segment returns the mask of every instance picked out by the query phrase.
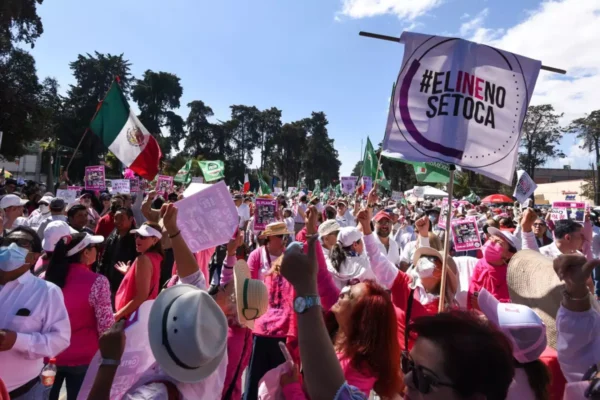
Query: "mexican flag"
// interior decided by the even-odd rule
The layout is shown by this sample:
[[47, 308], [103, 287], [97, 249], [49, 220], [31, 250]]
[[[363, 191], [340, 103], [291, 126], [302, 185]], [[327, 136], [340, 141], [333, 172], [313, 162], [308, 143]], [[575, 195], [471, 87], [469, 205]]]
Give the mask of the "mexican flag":
[[244, 180], [243, 189], [243, 193], [245, 193], [249, 192], [250, 188], [250, 184], [248, 175], [249, 174], [245, 173]]
[[157, 141], [140, 122], [129, 105], [117, 82], [113, 82], [105, 98], [100, 104], [99, 108], [90, 125], [91, 130], [100, 137], [106, 147], [127, 167], [146, 180], [153, 180], [159, 171], [159, 164], [162, 154]]

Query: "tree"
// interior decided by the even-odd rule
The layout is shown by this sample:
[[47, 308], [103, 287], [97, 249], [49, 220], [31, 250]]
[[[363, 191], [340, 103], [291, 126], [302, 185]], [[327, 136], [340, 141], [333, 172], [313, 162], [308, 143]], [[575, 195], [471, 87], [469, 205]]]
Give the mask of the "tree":
[[33, 46], [35, 41], [43, 32], [43, 26], [40, 18], [37, 13], [37, 5], [42, 4], [43, 0], [3, 0], [0, 6], [0, 54], [5, 54], [13, 50], [13, 42], [24, 42]]
[[272, 166], [270, 162], [273, 157], [273, 153], [272, 152], [274, 144], [274, 139], [280, 132], [282, 127], [281, 116], [281, 110], [274, 107], [264, 110], [260, 113], [260, 117], [258, 127], [259, 134], [261, 135], [260, 141], [261, 149], [261, 171], [268, 173], [272, 173]]
[[238, 160], [243, 164], [252, 164], [252, 151], [257, 147], [260, 142], [259, 124], [260, 120], [260, 111], [254, 106], [251, 107], [243, 105], [231, 105], [231, 121], [234, 123], [230, 126], [235, 129], [234, 134], [234, 140], [238, 154]]
[[[595, 176], [600, 178], [600, 110], [595, 110], [585, 117], [574, 120], [566, 129], [567, 132], [576, 134], [578, 138], [582, 140], [582, 148], [594, 153], [596, 158], [596, 165], [594, 169], [596, 170]], [[588, 193], [588, 198], [593, 198], [595, 203], [596, 204], [600, 204], [600, 179], [595, 179], [595, 185], [592, 186], [593, 190], [593, 193]], [[593, 194], [593, 196], [589, 196], [589, 194]], [[589, 183], [588, 185], [588, 192], [589, 190]]]
[[311, 187], [315, 179], [319, 179], [323, 187], [339, 179], [339, 168], [341, 164], [338, 158], [338, 153], [334, 146], [334, 140], [329, 138], [327, 129], [328, 121], [324, 112], [313, 112], [311, 118], [305, 118], [301, 122], [308, 134], [306, 150], [303, 154], [303, 167], [307, 184]]
[[360, 177], [362, 170], [363, 161], [361, 160], [357, 162], [353, 170], [352, 171], [352, 176]]
[[187, 106], [191, 109], [185, 122], [188, 130], [184, 144], [184, 153], [194, 156], [201, 155], [208, 157], [213, 154], [216, 141], [214, 125], [207, 120], [214, 115], [212, 108], [208, 106], [201, 100], [197, 100], [190, 102]]
[[519, 164], [529, 175], [534, 180], [535, 168], [544, 164], [547, 160], [559, 157], [561, 158], [565, 157], [564, 153], [556, 147], [559, 143], [562, 135], [561, 129], [559, 125], [559, 120], [563, 114], [556, 114], [552, 105], [546, 104], [545, 105], [529, 106], [522, 128], [521, 146], [525, 151], [519, 155]]
[[279, 133], [273, 137], [272, 161], [274, 168], [274, 173], [281, 178], [283, 182], [289, 186], [294, 186], [299, 179], [302, 173], [302, 156], [306, 150], [307, 142], [307, 133], [302, 124], [298, 121], [291, 123], [287, 123], [283, 125]]

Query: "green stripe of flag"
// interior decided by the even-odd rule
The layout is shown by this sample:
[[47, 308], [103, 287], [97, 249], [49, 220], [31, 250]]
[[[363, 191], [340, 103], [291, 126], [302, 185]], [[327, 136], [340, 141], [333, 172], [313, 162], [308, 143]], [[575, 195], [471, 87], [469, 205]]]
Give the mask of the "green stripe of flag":
[[114, 81], [101, 104], [99, 109], [90, 125], [93, 132], [101, 138], [105, 146], [108, 147], [113, 143], [127, 121], [129, 117], [129, 106], [127, 101], [118, 84]]

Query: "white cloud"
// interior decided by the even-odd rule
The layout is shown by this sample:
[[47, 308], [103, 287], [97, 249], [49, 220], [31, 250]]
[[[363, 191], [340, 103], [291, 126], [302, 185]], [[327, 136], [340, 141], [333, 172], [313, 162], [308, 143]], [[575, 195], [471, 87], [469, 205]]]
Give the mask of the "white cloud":
[[465, 13], [460, 17], [461, 21], [462, 19], [466, 19], [470, 17], [470, 14], [469, 13]]
[[590, 163], [594, 164], [595, 156], [586, 149], [581, 148], [583, 141], [581, 140], [576, 140], [573, 144], [564, 151], [566, 156], [565, 158], [552, 160], [545, 164], [549, 167], [561, 168], [565, 165], [569, 165], [573, 169], [590, 169]]
[[342, 0], [342, 7], [341, 14], [356, 19], [388, 14], [396, 15], [402, 19], [413, 20], [442, 4], [443, 0]]
[[[459, 32], [459, 35], [464, 38], [467, 38], [472, 41], [481, 43], [484, 42], [488, 42], [497, 38], [504, 33], [504, 29], [490, 29], [483, 26], [485, 20], [489, 14], [489, 9], [485, 8], [474, 17], [461, 25]], [[468, 14], [464, 14], [460, 19], [468, 18]]]

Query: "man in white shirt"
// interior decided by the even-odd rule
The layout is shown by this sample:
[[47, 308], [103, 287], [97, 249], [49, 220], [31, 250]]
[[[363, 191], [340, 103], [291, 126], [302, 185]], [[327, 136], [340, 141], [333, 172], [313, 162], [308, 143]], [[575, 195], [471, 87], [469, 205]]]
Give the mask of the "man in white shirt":
[[18, 226], [27, 226], [27, 219], [23, 217], [23, 207], [27, 202], [27, 200], [22, 199], [17, 196], [13, 194], [8, 194], [3, 197], [0, 201], [0, 208], [4, 210], [4, 229], [8, 231]]
[[239, 219], [239, 229], [245, 230], [250, 219], [250, 210], [248, 206], [243, 201], [243, 196], [240, 194], [236, 194], [234, 197], [234, 202], [237, 208]]
[[27, 226], [31, 227], [32, 229], [37, 230], [43, 221], [50, 216], [50, 206], [49, 208], [50, 203], [53, 198], [52, 196], [43, 196], [38, 203], [38, 208], [32, 212], [27, 221]]
[[380, 211], [374, 216], [376, 236], [380, 250], [388, 259], [392, 263], [398, 267], [400, 264], [400, 255], [397, 243], [393, 240], [391, 240], [392, 224], [391, 216], [386, 211]]
[[[572, 220], [561, 220], [556, 222], [554, 231], [555, 241], [548, 245], [539, 248], [539, 252], [544, 255], [553, 259], [565, 254], [572, 254], [580, 252], [583, 246], [585, 239], [582, 225]], [[524, 248], [538, 250], [538, 245], [531, 227], [536, 218], [532, 215], [533, 211], [527, 210], [521, 222], [523, 243]], [[531, 218], [525, 218], [531, 215]]]
[[340, 227], [352, 227], [357, 226], [353, 216], [348, 212], [348, 206], [345, 200], [339, 199], [336, 204], [337, 208], [337, 214], [335, 219]]
[[71, 328], [61, 289], [54, 285], [32, 275], [29, 270], [35, 263], [41, 251], [41, 242], [34, 231], [26, 227], [19, 227], [7, 234], [0, 251], [0, 375], [10, 393], [10, 399], [46, 399], [51, 388], [43, 386], [39, 378], [44, 362], [44, 357], [53, 358], [67, 348], [70, 344]]
[[307, 203], [307, 195], [303, 195], [299, 198], [299, 202], [296, 207], [296, 212], [294, 218], [295, 225], [294, 230], [296, 235], [300, 230], [302, 230], [305, 224], [306, 211], [308, 206]]

